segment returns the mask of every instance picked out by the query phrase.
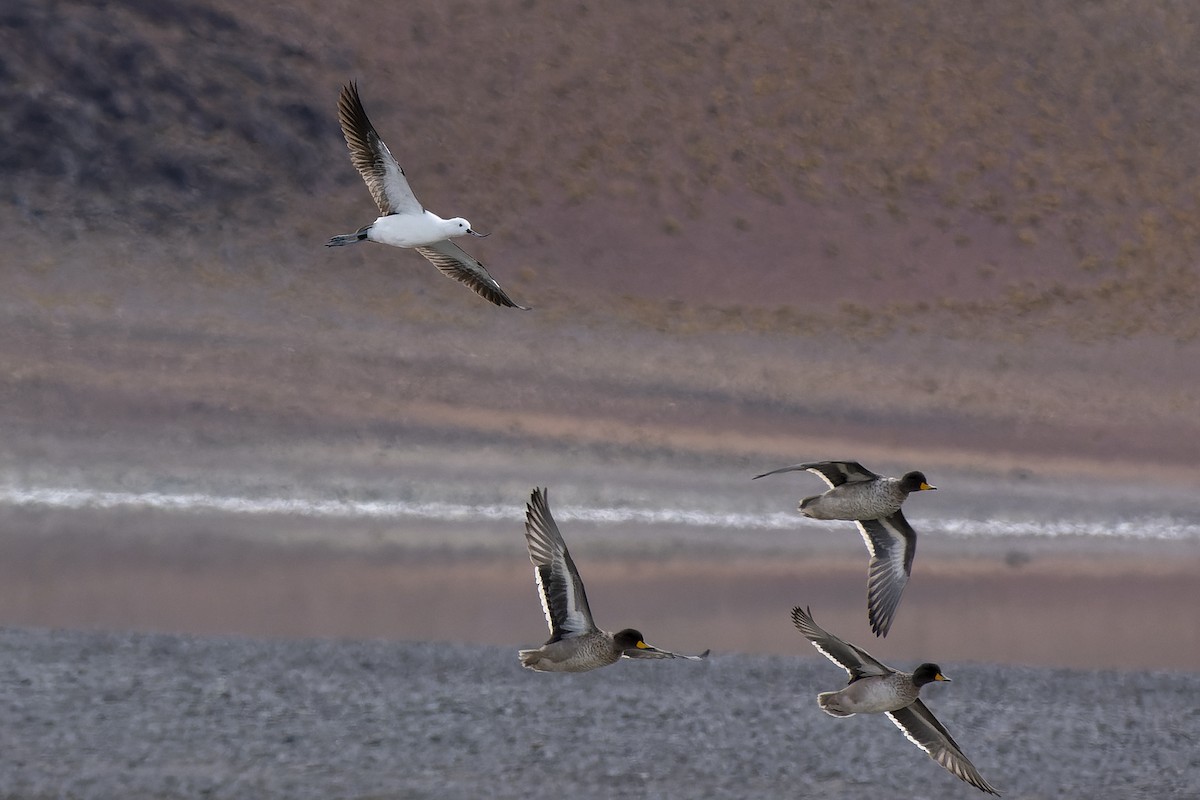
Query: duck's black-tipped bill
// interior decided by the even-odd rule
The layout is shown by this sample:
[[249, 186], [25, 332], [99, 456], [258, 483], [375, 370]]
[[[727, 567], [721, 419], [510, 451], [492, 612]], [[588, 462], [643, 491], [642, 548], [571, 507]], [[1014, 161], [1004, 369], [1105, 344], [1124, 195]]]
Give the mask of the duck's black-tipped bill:
[[631, 658], [654, 659], [673, 659], [678, 658], [690, 660], [702, 660], [708, 657], [710, 650], [706, 650], [698, 655], [681, 654], [663, 650], [649, 645], [641, 641], [637, 646], [625, 650], [624, 655]]

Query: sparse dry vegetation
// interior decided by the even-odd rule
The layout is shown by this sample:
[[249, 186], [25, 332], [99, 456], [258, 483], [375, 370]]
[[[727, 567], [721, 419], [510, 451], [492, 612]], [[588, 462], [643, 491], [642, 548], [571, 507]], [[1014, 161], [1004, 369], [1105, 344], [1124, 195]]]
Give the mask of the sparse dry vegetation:
[[[439, 4], [409, 8], [401, 26], [383, 11], [376, 32], [363, 33], [336, 3], [280, 22], [256, 7], [218, 1], [94, 9], [84, 2], [19, 3], [8, 16], [3, 172], [14, 188], [15, 224], [53, 226], [63, 211], [86, 219], [86, 229], [203, 230], [230, 214], [250, 222], [264, 208], [294, 215], [308, 194], [336, 195], [336, 204], [316, 206], [333, 223], [345, 206], [359, 219], [371, 211], [345, 159], [330, 108], [336, 83], [360, 74], [373, 111], [413, 164], [432, 206], [472, 185], [471, 214], [517, 233], [541, 213], [555, 225], [551, 239], [528, 232], [513, 245], [551, 268], [544, 277], [577, 286], [596, 283], [572, 249], [573, 236], [600, 217], [630, 238], [589, 260], [606, 273], [638, 252], [639, 240], [661, 238], [676, 258], [658, 262], [650, 277], [628, 278], [615, 292], [772, 307], [779, 299], [767, 287], [796, 277], [813, 282], [813, 297], [795, 296], [792, 304], [845, 299], [871, 305], [890, 293], [852, 282], [917, 227], [933, 226], [944, 236], [920, 251], [911, 285], [931, 295], [952, 279], [958, 288], [948, 299], [978, 301], [1002, 315], [1009, 310], [989, 285], [971, 285], [974, 271], [988, 261], [1053, 298], [1058, 283], [1088, 293], [1090, 318], [1121, 317], [1121, 327], [1162, 328], [1161, 300], [1193, 292], [1200, 239], [1197, 107], [1200, 102], [1200, 56], [1193, 45], [1200, 12], [1189, 4], [1139, 6], [1071, 1], [964, 7], [949, 0], [902, 7], [768, 2], [735, 13], [719, 5], [638, 4], [618, 11], [573, 4], [501, 3], [485, 11]], [[736, 247], [753, 255], [756, 281], [722, 279], [729, 231], [722, 218], [757, 235]], [[843, 237], [863, 240], [856, 248], [828, 236], [817, 219], [846, 218]], [[872, 229], [856, 224], [864, 209], [892, 222]], [[398, 60], [401, 82], [369, 79]], [[452, 40], [464, 57], [446, 57], [437, 44]], [[835, 256], [842, 282], [821, 275]], [[1123, 283], [1119, 298], [1103, 285]]]
[[[586, 360], [618, 385], [661, 345], [682, 359], [653, 373], [666, 394], [687, 398], [718, 381], [750, 381], [720, 402], [757, 407], [767, 397], [803, 396], [788, 413], [833, 407], [832, 393], [813, 400], [813, 374], [836, 385], [842, 404], [864, 408], [906, 394], [903, 361], [936, 370], [915, 394], [945, 412], [998, 421], [1015, 388], [1043, 375], [1021, 357], [1027, 347], [1109, 346], [1137, 336], [1184, 348], [1200, 338], [1196, 159], [1200, 11], [1188, 4], [1143, 7], [1072, 0], [965, 6], [950, 0], [907, 6], [766, 2], [743, 9], [646, 3], [601, 8], [581, 3], [416, 4], [378, 9], [367, 27], [343, 3], [298, 3], [288, 15], [230, 0], [97, 7], [73, 0], [17, 1], [0, 21], [5, 181], [6, 312], [12, 320], [113, 319], [135, 331], [173, 317], [214, 334], [265, 318], [304, 347], [324, 348], [324, 337], [375, 336], [385, 351], [397, 326], [464, 370], [480, 344], [444, 333], [520, 342], [492, 356], [513, 365], [538, 336], [559, 343], [556, 355]], [[465, 214], [498, 236], [470, 246], [535, 313], [502, 322], [412, 256], [365, 247], [329, 254], [322, 239], [370, 220], [373, 206], [348, 162], [332, 109], [338, 83], [357, 77], [371, 115], [432, 210]], [[905, 339], [1013, 348], [1007, 367], [957, 395], [953, 377], [972, 356], [959, 354], [931, 367]], [[848, 346], [859, 371], [890, 377], [853, 394], [859, 375], [778, 371], [773, 386], [752, 377], [776, 361]], [[599, 340], [616, 333], [645, 339], [601, 357]], [[1055, 398], [1041, 394], [1027, 415], [1054, 418]], [[1163, 385], [1164, 396], [1181, 396], [1174, 365]], [[1120, 420], [1117, 399], [1096, 420]], [[281, 393], [260, 396], [267, 409], [296, 388]]]

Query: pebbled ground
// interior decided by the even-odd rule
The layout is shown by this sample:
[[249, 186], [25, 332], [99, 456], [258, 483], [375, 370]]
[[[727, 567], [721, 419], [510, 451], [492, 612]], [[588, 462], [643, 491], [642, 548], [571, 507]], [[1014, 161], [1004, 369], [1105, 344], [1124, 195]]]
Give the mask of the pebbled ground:
[[[705, 663], [622, 663], [594, 673], [570, 676], [533, 674], [518, 667], [514, 648], [372, 641], [235, 639], [8, 629], [0, 633], [0, 796], [7, 798], [383, 798], [516, 798], [542, 787], [579, 797], [746, 798], [867, 796], [964, 799], [981, 795], [939, 768], [882, 718], [830, 719], [815, 708], [814, 693], [840, 685], [843, 673], [821, 658], [717, 655]], [[1181, 673], [1089, 672], [942, 663], [955, 682], [927, 693], [927, 701], [987, 778], [1011, 798], [1191, 798], [1200, 788], [1200, 712], [1194, 704], [1200, 675]]]

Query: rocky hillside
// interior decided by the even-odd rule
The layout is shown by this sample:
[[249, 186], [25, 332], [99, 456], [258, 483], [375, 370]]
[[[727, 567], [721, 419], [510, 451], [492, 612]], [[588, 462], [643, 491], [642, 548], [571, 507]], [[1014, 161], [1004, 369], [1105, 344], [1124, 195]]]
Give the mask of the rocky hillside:
[[154, 230], [203, 241], [213, 228], [270, 246], [282, 269], [324, 265], [323, 237], [368, 222], [375, 211], [346, 158], [333, 111], [338, 84], [358, 77], [366, 106], [429, 208], [501, 233], [482, 251], [506, 276], [522, 275], [538, 288], [558, 287], [570, 298], [630, 295], [753, 316], [755, 307], [833, 308], [891, 331], [932, 313], [951, 319], [1039, 317], [1085, 336], [1156, 330], [1180, 339], [1195, 336], [1200, 136], [1200, 53], [1194, 46], [1200, 7], [1064, 0], [965, 6], [952, 0], [910, 6], [768, 2], [734, 12], [720, 4], [639, 3], [599, 6], [579, 2], [407, 3], [364, 9], [355, 3], [248, 3], [225, 0], [93, 2], [12, 0], [0, 16], [0, 117], [3, 226], [24, 232], [71, 231], [96, 239]]
[[223, 216], [257, 204], [271, 204], [289, 194], [317, 189], [330, 146], [328, 113], [312, 96], [311, 79], [322, 71], [321, 60], [301, 44], [283, 40], [257, 25], [197, 2], [158, 3], [151, 0], [103, 4], [14, 0], [0, 19], [4, 45], [0, 59], [3, 149], [0, 166], [7, 188], [3, 201], [16, 207], [24, 221], [51, 227], [73, 217], [87, 230], [132, 227], [141, 232], [179, 226], [196, 233]]

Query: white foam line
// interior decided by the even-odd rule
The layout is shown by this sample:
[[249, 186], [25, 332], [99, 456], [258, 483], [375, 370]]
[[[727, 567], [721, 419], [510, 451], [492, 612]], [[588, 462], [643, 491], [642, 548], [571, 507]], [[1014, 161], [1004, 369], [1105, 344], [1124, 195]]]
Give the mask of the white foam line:
[[7, 487], [0, 490], [0, 504], [75, 509], [109, 510], [114, 509], [143, 509], [188, 512], [215, 512], [256, 515], [288, 515], [312, 517], [353, 518], [420, 518], [456, 520], [520, 518], [520, 511], [515, 507], [455, 504], [435, 502], [377, 501], [353, 501], [341, 499], [261, 498], [199, 494], [169, 494], [154, 492], [119, 492], [56, 488], [18, 489]]
[[1066, 537], [1070, 536], [1181, 541], [1200, 540], [1200, 525], [1165, 517], [1105, 522], [1074, 520], [1040, 520], [1036, 521], [951, 519], [941, 519], [928, 524], [927, 529], [962, 537], [996, 536], [1007, 537]]
[[[447, 521], [523, 521], [524, 504], [478, 505], [442, 502], [390, 501], [366, 501], [280, 497], [249, 497], [193, 493], [119, 492], [74, 488], [33, 488], [0, 486], [0, 505], [95, 510], [138, 509], [183, 512], [213, 512], [249, 515], [288, 515], [320, 518], [423, 519]], [[1200, 541], [1200, 525], [1167, 518], [1147, 518], [1106, 523], [1074, 520], [984, 520], [943, 518], [919, 522], [919, 529], [962, 537], [1058, 537], [1063, 536]], [[792, 512], [758, 513], [714, 512], [674, 508], [652, 509], [621, 507], [592, 507], [566, 506], [554, 509], [555, 517], [563, 521], [584, 521], [601, 524], [681, 525], [690, 527], [782, 531], [804, 528], [823, 528], [830, 524], [806, 519]]]
[[[256, 515], [290, 515], [311, 517], [396, 519], [411, 518], [455, 521], [478, 520], [524, 520], [524, 503], [518, 502], [508, 505], [477, 505], [440, 502], [390, 501], [356, 501], [343, 499], [257, 498], [200, 494], [169, 494], [154, 492], [117, 492], [70, 488], [29, 488], [1, 487], [0, 505], [102, 510], [123, 509], [142, 509], [187, 512], [215, 512]], [[789, 529], [806, 521], [787, 514], [754, 515], [733, 513], [723, 514], [681, 509], [593, 508], [565, 507], [554, 511], [558, 519], [613, 524], [617, 523], [676, 524], [704, 527], [749, 527], [761, 529]]]

